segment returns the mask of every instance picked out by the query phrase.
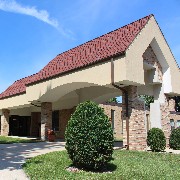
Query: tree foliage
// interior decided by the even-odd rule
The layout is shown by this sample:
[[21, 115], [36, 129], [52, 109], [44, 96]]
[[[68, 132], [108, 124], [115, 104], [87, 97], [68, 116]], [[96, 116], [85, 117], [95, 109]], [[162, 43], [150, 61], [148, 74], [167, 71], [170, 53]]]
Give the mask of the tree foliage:
[[166, 145], [166, 139], [164, 133], [161, 129], [157, 128], [153, 128], [148, 131], [147, 140], [147, 145], [150, 146], [150, 147], [153, 152], [156, 151], [154, 152], [163, 151], [165, 149]]
[[138, 96], [143, 99], [145, 102], [146, 107], [150, 108], [150, 103], [153, 103], [154, 101], [154, 97], [153, 96], [143, 95]]
[[169, 141], [170, 148], [177, 150], [180, 150], [180, 128], [176, 128], [178, 129], [174, 129], [171, 133]]
[[108, 100], [109, 103], [113, 102], [118, 103], [117, 98], [115, 97]]
[[109, 118], [104, 114], [104, 110], [94, 103], [94, 102], [88, 101], [78, 105], [75, 111], [69, 120], [68, 125], [65, 132], [66, 148], [70, 158], [75, 166], [76, 166], [88, 169], [98, 169], [102, 168], [107, 165], [107, 164], [112, 158], [113, 148], [113, 144], [114, 140], [113, 133]]

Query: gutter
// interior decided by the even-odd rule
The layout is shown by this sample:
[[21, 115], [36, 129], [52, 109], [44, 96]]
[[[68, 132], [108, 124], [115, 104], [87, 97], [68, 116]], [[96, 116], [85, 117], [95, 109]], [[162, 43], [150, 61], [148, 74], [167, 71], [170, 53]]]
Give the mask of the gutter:
[[126, 113], [125, 112], [126, 116], [126, 123], [127, 139], [127, 145], [125, 145], [126, 149], [129, 150], [129, 117], [128, 113], [129, 115], [128, 104], [128, 91], [126, 89], [119, 86], [114, 83], [114, 60], [115, 59], [111, 58], [111, 82], [112, 86], [122, 91], [125, 95], [125, 99]]

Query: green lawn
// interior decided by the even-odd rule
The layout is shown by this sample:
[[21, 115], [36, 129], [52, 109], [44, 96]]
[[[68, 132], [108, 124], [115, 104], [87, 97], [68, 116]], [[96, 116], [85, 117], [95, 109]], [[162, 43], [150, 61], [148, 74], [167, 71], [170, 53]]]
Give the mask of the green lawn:
[[0, 136], [0, 144], [4, 144], [19, 143], [27, 143], [38, 142], [41, 140], [32, 139], [28, 139], [14, 138], [6, 136]]
[[82, 171], [73, 173], [66, 170], [67, 167], [71, 165], [71, 162], [67, 155], [66, 151], [55, 152], [35, 157], [27, 161], [23, 166], [25, 171], [32, 180], [43, 180], [47, 179], [54, 180], [65, 179], [69, 180], [73, 179], [80, 180], [87, 180], [91, 179], [98, 180], [96, 179], [119, 180], [142, 180], [140, 179], [147, 180], [162, 180], [160, 179], [167, 180], [180, 180], [180, 155], [167, 154], [163, 153], [141, 152], [134, 151], [116, 150], [114, 152], [113, 159], [109, 165], [107, 169], [113, 172], [111, 173], [99, 173]]

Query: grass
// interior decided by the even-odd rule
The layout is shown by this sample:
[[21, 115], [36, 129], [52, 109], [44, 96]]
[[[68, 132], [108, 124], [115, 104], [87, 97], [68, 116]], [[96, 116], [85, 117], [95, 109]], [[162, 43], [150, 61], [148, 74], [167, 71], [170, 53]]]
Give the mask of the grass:
[[28, 160], [23, 166], [23, 168], [29, 177], [33, 180], [37, 179], [40, 180], [52, 180], [50, 179], [57, 180], [61, 179], [63, 180], [67, 179], [68, 180], [101, 180], [105, 179], [110, 180], [108, 179], [117, 180], [136, 180], [134, 179], [143, 180], [163, 180], [167, 179], [168, 180], [173, 179], [171, 180], [176, 180], [180, 179], [180, 173], [179, 169], [180, 165], [180, 155], [167, 154], [163, 153], [141, 152], [134, 151], [116, 150], [113, 155], [113, 159], [108, 166], [108, 170], [113, 172], [111, 173], [102, 173], [83, 171], [75, 172], [75, 173], [66, 171], [66, 168], [70, 166], [72, 162], [68, 157], [66, 151], [53, 152], [43, 155], [38, 156]]
[[4, 144], [19, 143], [26, 143], [39, 142], [40, 140], [33, 139], [29, 139], [15, 138], [10, 137], [6, 136], [0, 136], [0, 144]]

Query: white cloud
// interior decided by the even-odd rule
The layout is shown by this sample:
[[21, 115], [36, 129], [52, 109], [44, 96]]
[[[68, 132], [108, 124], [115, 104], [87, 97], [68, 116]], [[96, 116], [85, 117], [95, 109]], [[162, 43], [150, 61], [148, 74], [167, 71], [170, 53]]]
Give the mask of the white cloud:
[[63, 28], [59, 28], [59, 25], [57, 20], [52, 18], [50, 18], [49, 13], [45, 10], [39, 10], [35, 7], [24, 6], [18, 3], [14, 0], [0, 0], [0, 10], [7, 11], [5, 12], [10, 12], [22, 14], [32, 16], [52, 26], [62, 31], [63, 32], [65, 32], [61, 29]]

